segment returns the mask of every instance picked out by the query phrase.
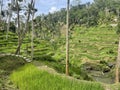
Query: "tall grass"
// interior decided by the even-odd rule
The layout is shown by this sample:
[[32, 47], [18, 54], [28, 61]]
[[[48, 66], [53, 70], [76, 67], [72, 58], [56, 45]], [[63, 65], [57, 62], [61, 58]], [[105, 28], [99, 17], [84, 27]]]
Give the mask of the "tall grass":
[[39, 70], [34, 66], [32, 65], [28, 65], [22, 68], [17, 71], [13, 72], [13, 73], [10, 78], [11, 78], [11, 79], [15, 85], [17, 85], [18, 86], [20, 90], [104, 90], [102, 86], [98, 83], [96, 83], [81, 81], [71, 80], [64, 77], [59, 76], [54, 74], [51, 74], [45, 71]]

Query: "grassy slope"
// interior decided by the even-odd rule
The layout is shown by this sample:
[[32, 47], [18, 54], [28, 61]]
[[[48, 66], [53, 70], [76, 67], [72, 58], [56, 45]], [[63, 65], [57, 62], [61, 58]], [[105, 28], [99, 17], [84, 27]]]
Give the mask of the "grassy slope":
[[8, 76], [10, 75], [12, 71], [24, 65], [25, 63], [25, 61], [23, 59], [12, 56], [0, 56], [0, 90], [14, 90], [15, 89], [13, 85], [12, 87], [12, 84], [9, 80]]
[[[81, 63], [93, 60], [95, 61], [96, 60], [103, 60], [108, 61], [113, 60], [113, 61], [115, 60], [117, 55], [118, 37], [115, 32], [115, 28], [110, 27], [110, 28], [106, 26], [101, 26], [97, 27], [92, 27], [88, 28], [84, 27], [75, 27], [73, 31], [70, 32], [72, 32], [70, 42], [70, 61], [71, 63], [76, 65], [79, 66], [81, 65]], [[61, 48], [59, 48], [58, 53], [55, 55], [57, 56], [61, 55], [61, 57], [65, 58], [65, 46], [61, 46]]]
[[[71, 62], [70, 69], [70, 73], [71, 75], [81, 79], [87, 79], [88, 81], [88, 76], [83, 72], [81, 72], [81, 64], [85, 63], [86, 62], [91, 62], [95, 64], [96, 65], [100, 64], [99, 63], [95, 61], [99, 61], [112, 62], [116, 60], [117, 52], [118, 38], [115, 32], [115, 28], [114, 28], [107, 26], [99, 26], [87, 28], [85, 27], [81, 27], [75, 26], [75, 28], [70, 32], [72, 33], [70, 39], [70, 64]], [[54, 68], [60, 72], [64, 73], [66, 71], [64, 70], [65, 64], [65, 38], [63, 37], [58, 40], [59, 41], [52, 42], [43, 40], [35, 39], [34, 42], [34, 59], [36, 60], [40, 60], [38, 61], [43, 62], [49, 66]], [[5, 35], [1, 33], [0, 34], [0, 53], [14, 53], [16, 48], [17, 48], [17, 37], [15, 34], [11, 33], [9, 33], [9, 39], [7, 40], [5, 40]], [[31, 48], [30, 47], [30, 40], [27, 36], [25, 39], [21, 49], [21, 53], [22, 55], [30, 57]], [[99, 65], [100, 67], [105, 65]], [[100, 75], [101, 73], [102, 71], [100, 71]], [[108, 80], [103, 80], [106, 81]], [[102, 70], [102, 68], [100, 69]], [[111, 73], [113, 73], [112, 71]], [[95, 67], [96, 69], [96, 66]], [[114, 80], [114, 77], [113, 78]]]
[[[88, 28], [84, 27], [77, 27], [77, 26], [70, 32], [72, 33], [70, 39], [70, 63], [75, 65], [80, 66], [81, 62], [83, 62], [91, 60], [104, 60], [108, 61], [111, 60], [115, 60], [117, 55], [117, 46], [118, 38], [115, 32], [115, 28], [110, 27], [106, 26], [92, 27]], [[53, 42], [36, 39], [34, 41], [34, 58], [37, 60], [41, 58], [39, 57], [43, 57], [47, 55], [49, 58], [49, 56], [54, 58], [54, 60], [58, 60], [63, 62], [64, 64], [65, 56], [65, 38], [62, 38], [57, 41]], [[0, 53], [14, 53], [16, 48], [17, 48], [17, 37], [15, 34], [11, 33], [9, 33], [9, 37], [7, 41], [5, 38], [5, 33], [0, 33]], [[30, 45], [30, 40], [28, 37], [24, 39], [24, 42], [21, 49], [21, 54], [29, 57], [31, 51]]]
[[[117, 51], [118, 38], [115, 32], [115, 28], [111, 28], [104, 26], [94, 27], [89, 28], [81, 27], [75, 27], [72, 33], [70, 41], [70, 63], [75, 66], [74, 70], [73, 67], [70, 69], [72, 73], [76, 75], [76, 73], [80, 74], [82, 72], [78, 72], [80, 71], [79, 66], [81, 66], [81, 63], [90, 62], [94, 62], [100, 60], [104, 60], [108, 62], [110, 61], [114, 61], [116, 59]], [[35, 54], [34, 52], [35, 57], [33, 57], [37, 60], [43, 60], [40, 62], [43, 62], [51, 67], [53, 67], [59, 71], [62, 72], [64, 72], [65, 60], [65, 39], [63, 38], [56, 42], [56, 44], [48, 42], [49, 41], [43, 41], [35, 40]], [[0, 34], [0, 53], [14, 53], [17, 46], [17, 37], [15, 34], [11, 33], [9, 35], [9, 39], [7, 40], [5, 40], [5, 35], [1, 33]], [[25, 37], [24, 43], [22, 46], [21, 54], [25, 56], [26, 54], [30, 55], [30, 40], [26, 38]], [[57, 45], [58, 46], [54, 49], [53, 45]], [[27, 48], [29, 50], [26, 52]], [[77, 65], [78, 67], [78, 68], [76, 67]]]
[[[72, 33], [70, 37], [70, 62], [73, 66], [77, 67], [76, 66], [80, 68], [82, 66], [86, 63], [86, 67], [91, 68], [91, 66], [93, 70], [89, 72], [88, 70], [87, 74], [89, 74], [95, 80], [107, 83], [113, 83], [115, 78], [114, 71], [114, 65], [116, 58], [117, 54], [118, 42], [118, 37], [116, 33], [116, 28], [113, 28], [109, 26], [100, 25], [102, 26], [91, 27], [89, 28], [76, 26], [71, 32]], [[65, 64], [65, 43], [64, 43], [62, 44], [61, 45], [59, 49], [58, 49], [53, 57], [57, 59], [59, 58], [61, 61], [61, 63]], [[105, 69], [109, 69], [111, 68], [107, 65], [113, 65], [113, 68], [109, 71], [111, 72], [106, 73], [102, 73]], [[72, 72], [72, 75], [78, 78], [81, 73], [77, 73], [76, 75], [76, 72], [78, 72], [75, 68], [75, 70], [73, 69], [75, 72]], [[102, 64], [99, 62], [103, 62]], [[79, 69], [79, 70], [80, 71], [82, 69]], [[63, 41], [65, 40], [63, 39], [62, 39]], [[72, 68], [70, 69], [71, 71], [72, 69]], [[84, 71], [86, 71], [85, 69]]]
[[24, 67], [15, 72], [11, 75], [11, 80], [18, 86], [20, 90], [104, 90], [102, 86], [98, 83], [87, 82], [83, 81], [70, 80], [70, 79], [64, 77], [64, 78], [60, 76], [54, 74], [54, 75], [47, 72], [46, 71], [38, 70], [35, 66], [31, 65], [28, 65]]

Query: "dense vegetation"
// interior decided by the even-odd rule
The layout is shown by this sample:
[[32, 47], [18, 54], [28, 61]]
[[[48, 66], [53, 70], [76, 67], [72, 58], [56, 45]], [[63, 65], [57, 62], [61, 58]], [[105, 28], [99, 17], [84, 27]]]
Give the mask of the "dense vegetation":
[[[75, 5], [71, 5], [70, 12], [70, 24], [71, 30], [74, 26], [75, 25], [84, 26], [88, 27], [104, 24], [108, 25], [109, 24], [116, 24], [117, 22], [117, 21], [119, 14], [119, 8], [120, 10], [119, 2], [120, 4], [119, 0], [94, 0], [94, 2], [92, 3], [89, 2], [84, 4], [79, 4], [78, 2], [78, 4], [74, 6]], [[62, 25], [60, 24], [65, 24], [66, 22], [66, 10], [67, 9], [63, 8], [59, 11], [54, 13], [50, 13], [47, 15], [41, 14], [43, 15], [39, 16], [35, 19], [38, 26], [38, 24], [40, 24], [39, 27], [42, 26], [41, 29], [38, 30], [44, 31], [45, 28], [46, 26], [46, 30], [49, 31], [50, 31], [51, 34], [56, 32], [55, 36], [57, 34], [59, 29], [58, 26]], [[44, 24], [46, 24], [45, 27]], [[44, 28], [43, 28], [42, 27], [44, 27]]]
[[[37, 10], [34, 6], [35, 3], [34, 0], [31, 0], [25, 3], [24, 0], [11, 0], [11, 3], [8, 4], [9, 9], [1, 10], [0, 17], [0, 54], [9, 53], [13, 53], [22, 55], [27, 57], [33, 59], [32, 65], [33, 64], [36, 66], [28, 65], [16, 71], [11, 75], [11, 79], [20, 90], [37, 90], [40, 88], [44, 90], [62, 89], [66, 90], [71, 87], [71, 90], [75, 90], [79, 87], [82, 90], [103, 90], [100, 84], [95, 82], [94, 83], [81, 81], [76, 81], [76, 79], [82, 80], [93, 81], [97, 81], [111, 84], [115, 82], [115, 74], [116, 60], [118, 60], [117, 54], [119, 41], [120, 25], [120, 5], [119, 7], [120, 1], [118, 0], [96, 0], [92, 3], [88, 3], [84, 4], [77, 3], [77, 5], [71, 5], [69, 19], [70, 20], [69, 24], [70, 28], [69, 33], [69, 51], [70, 55], [69, 68], [70, 70], [69, 75], [75, 78], [75, 80], [71, 80], [63, 78], [57, 75], [54, 75], [45, 71], [38, 70], [36, 67], [38, 67], [41, 65], [46, 65], [54, 69], [59, 73], [65, 73], [65, 63], [66, 48], [65, 43], [66, 45], [65, 39], [66, 39], [65, 35], [66, 25], [66, 10], [67, 9], [63, 8], [59, 11], [53, 13], [49, 13], [46, 15], [43, 14], [34, 18], [34, 15]], [[5, 57], [0, 57], [0, 79], [0, 89], [5, 87], [3, 82], [5, 78], [9, 76], [13, 70], [24, 65], [25, 62], [21, 59], [15, 57], [7, 56]], [[2, 0], [0, 0], [0, 5], [2, 6]], [[16, 14], [15, 18], [12, 14]], [[50, 81], [46, 82], [46, 79]], [[59, 84], [55, 83], [59, 81]], [[12, 21], [9, 20], [12, 18]], [[52, 85], [49, 84], [52, 83]], [[23, 14], [24, 11], [24, 16]]]
[[11, 78], [16, 85], [20, 87], [18, 88], [21, 90], [40, 90], [38, 89], [45, 90], [69, 90], [67, 89], [72, 90], [80, 90], [78, 89], [83, 90], [104, 90], [102, 86], [98, 83], [87, 82], [83, 81], [78, 81], [73, 79], [73, 80], [71, 79], [70, 81], [69, 79], [65, 77], [61, 77], [61, 76], [54, 74], [53, 76], [53, 73], [51, 74], [45, 71], [39, 70], [34, 66], [32, 65], [28, 65], [15, 72], [11, 75]]
[[[116, 34], [114, 28], [109, 28], [109, 26], [105, 26], [101, 25], [103, 26], [98, 26], [89, 28], [76, 26], [74, 29], [72, 36], [71, 34], [70, 45], [70, 75], [75, 77], [79, 79], [100, 81], [108, 83], [113, 83], [115, 78], [114, 70], [115, 68], [115, 64], [117, 53], [118, 39], [117, 41], [118, 36]], [[61, 73], [65, 73], [65, 43], [63, 40], [64, 38], [60, 39], [58, 40], [60, 41], [56, 41], [53, 43], [47, 40], [41, 40], [35, 39], [34, 44], [34, 60], [36, 60], [49, 66], [55, 69], [59, 72]], [[8, 34], [13, 36], [8, 39], [10, 40], [3, 40], [0, 42], [1, 44], [1, 53], [14, 53], [14, 52], [16, 48], [17, 38], [14, 37], [16, 37], [15, 34], [12, 33]], [[29, 57], [31, 51], [30, 44], [28, 41], [27, 37], [24, 41], [24, 42], [21, 49], [21, 54], [25, 56]], [[4, 35], [3, 36], [1, 32], [1, 38], [5, 38]]]

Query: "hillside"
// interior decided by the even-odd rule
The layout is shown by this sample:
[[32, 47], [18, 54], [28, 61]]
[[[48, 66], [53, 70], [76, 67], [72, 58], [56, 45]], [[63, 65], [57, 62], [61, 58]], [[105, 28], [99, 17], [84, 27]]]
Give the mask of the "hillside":
[[27, 65], [16, 72], [14, 72], [11, 76], [12, 81], [18, 86], [19, 86], [19, 90], [40, 90], [38, 89], [43, 90], [60, 90], [58, 89], [63, 90], [80, 90], [78, 89], [83, 90], [104, 90], [104, 89], [100, 83], [90, 82], [83, 81], [79, 81], [72, 79], [67, 78], [69, 77], [61, 77], [61, 75], [58, 75], [54, 73], [49, 73], [45, 71], [46, 70], [40, 68], [40, 70], [38, 70], [35, 66], [31, 65]]
[[[79, 63], [77, 63], [77, 61], [82, 63], [83, 62], [92, 60], [96, 61], [97, 60], [104, 60], [106, 61], [111, 60], [111, 61], [116, 59], [117, 51], [118, 41], [118, 37], [116, 33], [116, 28], [113, 28], [109, 26], [100, 25], [102, 26], [91, 27], [89, 28], [76, 26], [72, 31], [71, 29], [70, 42], [70, 55], [71, 55], [70, 57], [71, 63], [76, 64], [78, 64], [79, 67]], [[59, 50], [62, 49], [61, 51], [65, 50], [65, 49], [64, 45], [60, 47]], [[60, 51], [59, 55], [61, 53]], [[78, 59], [75, 59], [76, 58]]]
[[[118, 37], [115, 30], [117, 30], [116, 29], [109, 26], [100, 25], [102, 26], [91, 27], [89, 28], [76, 26], [69, 32], [71, 32], [70, 41], [70, 65], [71, 63], [70, 70], [70, 74], [75, 77], [78, 78], [83, 79], [87, 79], [86, 77], [90, 76], [88, 80], [91, 80], [90, 77], [94, 80], [105, 82], [113, 83], [114, 81], [114, 67], [117, 54], [118, 38]], [[65, 38], [63, 34], [62, 37], [53, 41], [43, 40], [36, 38], [34, 41], [34, 60], [39, 60], [37, 61], [43, 62], [48, 65], [58, 70], [58, 72], [64, 73], [66, 71], [64, 70], [65, 64]], [[9, 33], [9, 39], [7, 40], [5, 40], [5, 35], [1, 32], [1, 36], [0, 46], [1, 44], [0, 52], [1, 54], [6, 53], [14, 53], [16, 48], [17, 40], [17, 36], [13, 33]], [[26, 56], [30, 58], [31, 49], [30, 44], [31, 46], [29, 35], [27, 35], [27, 37], [25, 39], [21, 49], [21, 55]], [[110, 81], [102, 80], [100, 79], [105, 79], [105, 77], [111, 78]], [[82, 75], [83, 71], [85, 71], [84, 73], [91, 74], [85, 77], [84, 78], [84, 74]], [[92, 74], [92, 72], [96, 73], [97, 74]], [[94, 78], [94, 77], [98, 77], [99, 78]], [[106, 75], [106, 73], [110, 73]], [[112, 77], [111, 75], [112, 73]]]
[[12, 82], [10, 81], [9, 76], [14, 70], [16, 70], [21, 67], [25, 65], [25, 63], [26, 63], [24, 59], [12, 56], [6, 55], [8, 56], [1, 56], [0, 54], [0, 90], [16, 90], [16, 89]]
[[[113, 83], [114, 81], [115, 74], [114, 73], [115, 63], [117, 55], [118, 41], [118, 37], [116, 33], [116, 28], [108, 25], [100, 25], [102, 26], [91, 27], [89, 28], [76, 26], [72, 31], [71, 29], [70, 44], [70, 61], [71, 65], [76, 66], [80, 68], [84, 71], [91, 77], [95, 80], [107, 83]], [[54, 55], [57, 57], [57, 56], [60, 57], [61, 60], [64, 60], [65, 56], [65, 46], [63, 45], [56, 51], [58, 52]], [[76, 74], [75, 73], [72, 75], [76, 77]], [[79, 78], [78, 76], [77, 78]]]
[[[115, 62], [117, 54], [118, 38], [118, 37], [115, 30], [117, 29], [109, 26], [107, 26], [101, 25], [103, 26], [90, 27], [90, 28], [75, 26], [73, 30], [71, 31], [70, 42], [70, 75], [75, 78], [82, 80], [89, 80], [102, 82], [107, 83], [114, 83], [115, 76], [114, 74], [115, 66]], [[61, 38], [59, 40], [57, 39], [53, 42], [45, 40], [41, 40], [36, 38], [34, 41], [34, 59], [33, 64], [36, 64], [34, 65], [39, 66], [43, 64], [55, 69], [56, 71], [60, 73], [64, 73], [65, 71], [65, 48], [64, 33]], [[1, 54], [8, 53], [14, 53], [16, 48], [17, 38], [17, 36], [13, 33], [9, 33], [9, 39], [7, 40], [5, 40], [5, 36], [1, 31], [1, 35], [0, 37], [2, 38], [0, 41], [1, 44], [0, 51]], [[30, 40], [27, 34], [27, 36], [25, 39], [21, 49], [21, 55], [25, 56], [30, 58], [31, 47], [30, 46]], [[6, 63], [5, 65], [9, 67]], [[18, 58], [15, 59], [18, 60]], [[17, 72], [15, 75], [16, 76]], [[89, 89], [92, 90], [94, 89]]]
[[53, 1], [48, 0], [44, 1], [38, 0], [0, 0], [0, 90], [120, 90], [120, 28], [120, 0], [66, 0], [51, 0]]

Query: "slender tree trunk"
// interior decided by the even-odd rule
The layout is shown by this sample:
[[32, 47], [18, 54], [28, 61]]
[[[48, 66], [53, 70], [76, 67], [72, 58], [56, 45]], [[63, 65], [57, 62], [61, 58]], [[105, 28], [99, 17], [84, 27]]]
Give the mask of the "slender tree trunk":
[[2, 12], [3, 4], [3, 0], [0, 0], [1, 4], [0, 2], [0, 22], [2, 19]]
[[118, 83], [119, 83], [119, 75], [120, 63], [120, 36], [119, 39], [118, 50], [118, 54], [116, 62], [116, 75], [115, 82]]
[[10, 26], [11, 15], [8, 15], [8, 22], [6, 35], [6, 41], [8, 39], [8, 35]]
[[[18, 54], [20, 50], [23, 40], [25, 36], [26, 30], [28, 30], [28, 24], [29, 18], [26, 22], [25, 27], [25, 31], [22, 32], [25, 33], [20, 36], [22, 36], [20, 40], [19, 39], [19, 43], [16, 50], [15, 54]], [[30, 16], [29, 14], [28, 17]]]
[[34, 15], [32, 18], [32, 26], [31, 39], [31, 60], [33, 60], [34, 49], [33, 45], [34, 47], [34, 26], [33, 22], [34, 24], [33, 19]]
[[67, 25], [66, 28], [66, 75], [69, 75], [69, 6], [70, 0], [67, 0], [67, 18], [66, 16], [67, 20], [66, 18]]
[[[115, 75], [116, 73], [115, 82], [118, 83], [119, 83], [119, 77], [120, 79], [119, 75], [120, 71], [119, 73], [120, 65], [120, 36], [119, 34], [119, 39], [118, 50], [118, 54], [116, 62], [116, 71]], [[119, 27], [120, 23], [119, 10], [120, 9], [117, 10], [118, 16], [118, 27], [116, 28], [120, 29]]]
[[[18, 46], [20, 46], [20, 44], [21, 40], [20, 42], [21, 38], [20, 25], [20, 21], [19, 10], [19, 6], [18, 1], [16, 1], [17, 7], [17, 19], [18, 31]], [[19, 56], [20, 52], [20, 47], [19, 48], [16, 54], [18, 54]]]
[[[25, 29], [22, 33], [20, 41], [16, 50], [15, 54], [18, 54], [20, 50], [23, 40], [25, 37], [26, 32], [30, 29], [28, 29], [28, 24], [30, 17], [30, 13], [31, 9], [29, 8], [27, 19], [25, 25]], [[33, 1], [34, 0], [31, 0], [31, 6], [33, 2]]]
[[[34, 19], [33, 21], [35, 12], [33, 9], [32, 18], [32, 27], [31, 40], [31, 60], [33, 60], [34, 54]], [[34, 9], [35, 0], [33, 3], [33, 7]]]

